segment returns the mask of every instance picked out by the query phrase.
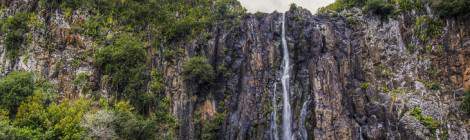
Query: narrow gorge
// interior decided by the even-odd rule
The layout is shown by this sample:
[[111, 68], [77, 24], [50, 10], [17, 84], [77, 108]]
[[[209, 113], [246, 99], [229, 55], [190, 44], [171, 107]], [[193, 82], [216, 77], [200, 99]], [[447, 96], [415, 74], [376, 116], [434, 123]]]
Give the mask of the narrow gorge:
[[[465, 18], [441, 18], [433, 8], [428, 8], [399, 10], [400, 4], [394, 4], [396, 12], [385, 17], [361, 7], [353, 6], [335, 11], [326, 8], [315, 14], [294, 4], [286, 13], [258, 13], [232, 12], [241, 6], [231, 0], [201, 1], [180, 1], [176, 2], [156, 1], [153, 5], [139, 1], [134, 11], [129, 12], [130, 2], [110, 8], [100, 5], [93, 9], [88, 5], [72, 8], [46, 0], [24, 0], [0, 1], [1, 36], [0, 47], [0, 97], [9, 99], [14, 90], [5, 86], [12, 81], [9, 76], [19, 72], [28, 72], [33, 78], [34, 90], [26, 90], [30, 95], [12, 106], [3, 106], [4, 100], [0, 99], [0, 139], [171, 139], [190, 140], [194, 139], [259, 140], [332, 140], [345, 139], [364, 140], [439, 139], [470, 140], [470, 117], [464, 108], [467, 93], [470, 89], [470, 21]], [[204, 7], [205, 3], [209, 9], [223, 14], [212, 17], [205, 17], [204, 9], [196, 9], [190, 12], [172, 11]], [[86, 109], [73, 109], [74, 105], [81, 107], [87, 104]], [[24, 33], [20, 38], [15, 34], [20, 30]], [[10, 40], [22, 41], [11, 46]], [[185, 5], [180, 7], [168, 7], [175, 4]], [[152, 13], [158, 7], [164, 10]], [[106, 9], [118, 9], [109, 13]], [[213, 17], [214, 21], [202, 21]], [[151, 11], [137, 11], [146, 8]], [[23, 13], [28, 16], [21, 18]]]

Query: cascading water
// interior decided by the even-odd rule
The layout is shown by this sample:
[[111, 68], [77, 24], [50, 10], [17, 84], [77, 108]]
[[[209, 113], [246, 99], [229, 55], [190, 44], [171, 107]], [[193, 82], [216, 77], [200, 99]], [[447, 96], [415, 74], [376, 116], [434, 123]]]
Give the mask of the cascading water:
[[289, 91], [290, 67], [289, 69], [290, 64], [289, 55], [286, 38], [285, 37], [285, 13], [283, 13], [282, 16], [282, 37], [283, 57], [283, 69], [281, 81], [282, 85], [283, 93], [283, 105], [282, 120], [283, 136], [283, 140], [291, 140], [292, 138], [292, 133], [291, 126], [292, 122], [291, 117], [291, 109], [289, 95]]
[[359, 140], [364, 140], [362, 133], [362, 127], [359, 127]]
[[307, 114], [309, 101], [308, 99], [307, 102], [306, 100], [302, 106], [302, 109], [301, 110], [299, 123], [300, 135], [301, 140], [307, 140], [307, 131], [305, 127], [305, 122]]
[[274, 83], [274, 87], [272, 101], [273, 110], [271, 118], [272, 119], [271, 122], [271, 127], [273, 138], [274, 140], [278, 140], [278, 135], [277, 118], [277, 100], [276, 102], [277, 98], [276, 93], [277, 87], [277, 83]]

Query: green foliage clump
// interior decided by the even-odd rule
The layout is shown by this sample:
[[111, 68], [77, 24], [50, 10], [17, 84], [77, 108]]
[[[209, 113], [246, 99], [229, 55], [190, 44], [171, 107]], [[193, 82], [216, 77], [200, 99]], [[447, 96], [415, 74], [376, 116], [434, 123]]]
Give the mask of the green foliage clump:
[[23, 46], [27, 39], [26, 38], [26, 34], [29, 30], [28, 23], [29, 20], [31, 15], [27, 13], [17, 13], [17, 14], [10, 16], [4, 20], [0, 20], [1, 34], [5, 33], [4, 34], [4, 38], [5, 48], [7, 53], [7, 57], [10, 59], [15, 59], [19, 57], [21, 53], [24, 46]]
[[[366, 11], [370, 11], [383, 17], [386, 17], [391, 14], [395, 12], [410, 11], [414, 10], [419, 12], [424, 11], [424, 6], [426, 3], [430, 3], [432, 8], [442, 17], [466, 17], [470, 15], [470, 1], [466, 0], [433, 0], [429, 1], [417, 0], [336, 0], [335, 2], [325, 7], [319, 9], [319, 13], [324, 13], [333, 11], [338, 12], [348, 8], [355, 7], [363, 7]], [[394, 9], [394, 4], [398, 5], [398, 9]]]
[[144, 48], [142, 43], [138, 40], [134, 38], [127, 35], [124, 35], [119, 37], [110, 45], [100, 49], [96, 52], [95, 57], [95, 62], [97, 67], [101, 70], [103, 75], [109, 76], [109, 84], [114, 92], [115, 98], [120, 99], [130, 99], [131, 103], [140, 109], [142, 99], [140, 94], [145, 92], [145, 82], [148, 78], [145, 73], [146, 73], [146, 52]]
[[210, 65], [207, 58], [202, 56], [197, 56], [189, 59], [189, 61], [188, 61], [183, 64], [183, 74], [186, 80], [191, 82], [192, 83], [200, 85], [210, 85], [212, 84], [214, 79], [215, 79], [215, 74], [212, 65]]
[[131, 140], [152, 139], [156, 139], [156, 131], [157, 133], [156, 123], [155, 119], [153, 117], [147, 118], [145, 118], [133, 112], [134, 108], [127, 102], [118, 102], [116, 105], [114, 110], [116, 119], [115, 128], [116, 132], [120, 138], [131, 139]]
[[345, 9], [354, 7], [358, 7], [362, 8], [366, 11], [380, 16], [383, 18], [385, 18], [392, 14], [395, 10], [392, 1], [386, 0], [336, 0], [335, 2], [325, 7], [319, 9], [319, 13], [324, 13], [332, 11], [338, 12]]
[[226, 116], [227, 116], [226, 112], [221, 112], [223, 113], [216, 113], [214, 118], [211, 120], [207, 120], [203, 123], [201, 125], [202, 129], [201, 130], [201, 139], [208, 140], [217, 140], [218, 138], [217, 133], [221, 130], [223, 125], [225, 121]]
[[420, 40], [426, 42], [430, 39], [438, 37], [443, 34], [442, 33], [443, 25], [442, 21], [441, 21], [437, 19], [433, 19], [427, 16], [421, 16], [416, 19], [414, 29], [416, 33], [416, 34]]
[[78, 73], [73, 81], [73, 84], [83, 92], [81, 93], [88, 93], [92, 90], [90, 89], [91, 83], [89, 81], [90, 75], [87, 73]]
[[94, 105], [92, 100], [82, 98], [75, 100], [71, 100], [65, 99], [59, 103], [55, 102], [48, 98], [44, 90], [36, 90], [34, 95], [29, 97], [21, 103], [16, 116], [10, 121], [8, 111], [0, 109], [0, 139], [82, 139], [86, 138], [93, 139], [159, 139], [172, 139], [171, 135], [176, 123], [170, 127], [165, 127], [171, 129], [163, 129], [162, 126], [167, 126], [171, 124], [165, 125], [158, 119], [157, 115], [151, 115], [147, 118], [136, 113], [131, 105], [127, 102], [119, 102], [110, 108], [106, 102], [101, 103], [100, 106]]
[[43, 139], [40, 136], [41, 133], [39, 131], [31, 129], [32, 128], [20, 128], [12, 125], [12, 120], [9, 119], [9, 112], [6, 110], [4, 110], [0, 109], [0, 139]]
[[41, 139], [79, 139], [83, 137], [85, 133], [84, 129], [80, 127], [80, 123], [84, 114], [91, 109], [91, 102], [85, 99], [81, 99], [73, 101], [71, 100], [65, 100], [58, 104], [54, 103], [50, 104], [44, 92], [40, 90], [37, 90], [34, 96], [30, 96], [27, 100], [20, 105], [17, 116], [13, 123], [15, 127], [24, 128], [29, 128], [40, 132], [40, 134], [36, 134], [35, 137], [41, 137]]
[[147, 31], [154, 34], [156, 39], [164, 43], [177, 40], [182, 40], [197, 35], [213, 25], [222, 22], [233, 22], [238, 20], [232, 20], [240, 17], [245, 13], [245, 9], [241, 7], [240, 3], [235, 0], [198, 0], [193, 2], [189, 2], [184, 0], [123, 0], [119, 1], [113, 0], [65, 0], [59, 1], [45, 0], [41, 0], [40, 4], [49, 9], [62, 9], [63, 11], [82, 10], [87, 10], [94, 15], [91, 22], [86, 22], [84, 26], [84, 31], [88, 34], [96, 37], [100, 35], [101, 29], [106, 28], [110, 30], [133, 32]]
[[394, 12], [394, 8], [393, 5], [385, 0], [367, 0], [364, 7], [365, 10], [381, 16], [384, 17], [386, 17]]
[[365, 82], [360, 84], [361, 89], [368, 89], [368, 88], [370, 84], [369, 82]]
[[151, 75], [152, 78], [150, 84], [150, 88], [152, 92], [159, 93], [163, 92], [165, 87], [164, 82], [163, 75], [156, 70], [152, 70]]
[[417, 107], [410, 111], [410, 115], [414, 117], [418, 120], [427, 128], [434, 134], [438, 128], [439, 126], [440, 128], [440, 123], [432, 118], [431, 116], [427, 116], [422, 114], [422, 112], [421, 108]]
[[464, 98], [462, 103], [461, 106], [462, 110], [468, 114], [470, 114], [470, 91], [466, 92], [465, 93]]
[[325, 13], [333, 11], [335, 12], [339, 12], [347, 8], [350, 8], [356, 6], [362, 6], [364, 4], [365, 0], [336, 0], [335, 2], [327, 6], [320, 8], [319, 11], [321, 13]]
[[104, 110], [99, 110], [95, 112], [88, 112], [84, 117], [80, 124], [80, 126], [84, 128], [86, 133], [83, 139], [117, 139], [118, 137], [116, 133], [116, 132], [114, 124], [116, 120], [116, 116], [114, 112], [110, 110], [106, 109], [102, 109]]
[[16, 113], [16, 110], [22, 101], [24, 101], [28, 96], [33, 95], [34, 87], [34, 81], [33, 76], [31, 73], [25, 72], [12, 72], [6, 76], [1, 79], [0, 80], [0, 107], [3, 108], [8, 109], [12, 114]]
[[445, 17], [466, 17], [470, 15], [470, 1], [466, 0], [433, 0], [429, 2], [431, 2], [431, 6], [435, 9], [440, 16]]
[[419, 10], [423, 9], [424, 2], [423, 4], [422, 0], [394, 0], [396, 4], [400, 5], [399, 6], [399, 10], [404, 11]]
[[176, 60], [175, 59], [183, 55], [184, 53], [184, 49], [180, 48], [166, 48], [163, 52], [163, 57], [165, 60], [166, 61], [172, 63]]

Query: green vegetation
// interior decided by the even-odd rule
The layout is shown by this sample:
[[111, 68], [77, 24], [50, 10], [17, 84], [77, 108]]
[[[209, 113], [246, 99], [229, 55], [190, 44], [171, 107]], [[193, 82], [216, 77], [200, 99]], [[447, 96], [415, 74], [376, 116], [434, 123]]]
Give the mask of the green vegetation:
[[163, 56], [165, 60], [166, 61], [172, 63], [174, 62], [176, 58], [178, 58], [184, 54], [184, 49], [180, 48], [166, 48], [163, 52]]
[[86, 93], [90, 93], [91, 91], [90, 87], [91, 85], [90, 81], [89, 83], [90, 74], [86, 73], [78, 73], [73, 81], [74, 86], [75, 86], [80, 89], [82, 94]]
[[135, 106], [142, 110], [142, 104], [143, 96], [139, 96], [143, 93], [145, 93], [145, 81], [148, 80], [148, 76], [146, 76], [146, 52], [144, 48], [142, 43], [138, 40], [128, 35], [123, 35], [114, 40], [114, 42], [110, 45], [105, 47], [98, 50], [95, 55], [95, 62], [97, 67], [102, 70], [102, 74], [107, 76], [109, 81], [107, 81], [111, 87], [113, 94], [116, 100], [126, 99], [130, 99], [131, 103]]
[[368, 89], [370, 84], [369, 82], [363, 82], [365, 83], [361, 83], [360, 87], [362, 88], [360, 89]]
[[0, 20], [1, 34], [5, 33], [4, 34], [4, 38], [5, 48], [7, 53], [7, 57], [10, 59], [15, 59], [19, 57], [22, 52], [24, 48], [24, 44], [26, 41], [26, 33], [29, 31], [28, 22], [31, 16], [30, 14], [26, 13], [18, 13], [3, 20]]
[[466, 91], [462, 102], [461, 107], [463, 111], [470, 115], [470, 91], [467, 92]]
[[23, 103], [20, 107], [14, 125], [21, 127], [30, 128], [39, 131], [44, 134], [43, 138], [48, 139], [78, 139], [82, 138], [85, 134], [84, 129], [80, 127], [80, 123], [84, 114], [90, 109], [91, 105], [91, 101], [83, 99], [72, 101], [67, 100], [63, 101], [59, 104], [53, 103], [49, 105], [44, 105], [45, 101], [40, 92], [31, 97], [28, 101]]
[[365, 11], [370, 12], [374, 14], [379, 15], [382, 17], [387, 17], [394, 12], [395, 9], [394, 9], [392, 1], [386, 0], [336, 0], [334, 3], [320, 9], [319, 8], [320, 13], [326, 13], [324, 12], [334, 11], [338, 12], [345, 9], [355, 7], [359, 7], [364, 9]]
[[436, 10], [439, 15], [443, 17], [466, 17], [470, 15], [470, 1], [466, 0], [432, 0], [431, 3], [432, 7]]
[[415, 23], [414, 28], [415, 33], [420, 40], [424, 42], [426, 42], [430, 39], [438, 37], [442, 35], [443, 29], [444, 24], [438, 19], [433, 19], [427, 16], [421, 16], [417, 18]]
[[422, 0], [394, 0], [399, 6], [399, 10], [404, 11], [408, 11], [424, 9], [423, 6], [424, 4]]
[[205, 122], [201, 124], [201, 134], [200, 139], [209, 140], [217, 140], [218, 138], [217, 133], [221, 130], [225, 120], [227, 114], [225, 113], [227, 112], [224, 112], [220, 113], [216, 113], [214, 119], [210, 120], [206, 120]]
[[320, 13], [324, 13], [333, 11], [338, 12], [344, 10], [344, 9], [349, 8], [356, 6], [362, 7], [366, 1], [367, 0], [336, 0], [335, 2], [325, 7], [320, 8], [319, 11]]
[[[26, 92], [31, 93], [34, 89], [34, 94], [22, 97], [17, 111], [9, 111], [4, 109], [0, 109], [0, 139], [81, 139], [85, 138], [92, 139], [164, 139], [173, 139], [172, 133], [177, 126], [176, 122], [169, 113], [169, 106], [159, 105], [158, 112], [147, 117], [137, 114], [132, 106], [127, 102], [121, 101], [115, 104], [109, 104], [106, 100], [100, 99], [98, 106], [96, 101], [83, 98], [73, 100], [65, 99], [60, 101], [50, 94], [58, 94], [52, 93], [51, 86], [39, 78], [33, 78], [30, 73], [18, 72], [14, 72], [1, 80], [2, 89], [8, 89], [13, 85], [13, 89], [19, 93]], [[162, 104], [168, 105], [168, 100], [157, 100]], [[12, 90], [2, 90], [2, 95], [7, 91]], [[37, 80], [35, 86], [33, 79]]]
[[156, 123], [152, 117], [146, 118], [142, 116], [138, 115], [133, 112], [134, 108], [126, 102], [118, 102], [114, 110], [116, 118], [116, 124], [115, 130], [119, 137], [123, 138], [136, 140], [147, 139], [157, 139], [155, 134], [157, 128], [156, 127]]
[[241, 17], [245, 12], [237, 0], [198, 0], [193, 2], [182, 0], [145, 0], [141, 1], [133, 0], [118, 1], [112, 0], [102, 0], [98, 1], [94, 0], [67, 0], [61, 1], [41, 0], [39, 3], [45, 7], [51, 9], [63, 9], [64, 11], [79, 10], [89, 11], [94, 14], [83, 26], [83, 31], [88, 35], [95, 37], [103, 37], [103, 32], [107, 29], [117, 31], [139, 32], [143, 31], [153, 33], [156, 35], [154, 39], [164, 43], [180, 40], [184, 40], [188, 37], [192, 37], [204, 31], [213, 24], [223, 22], [232, 22], [237, 20], [231, 20]]
[[394, 8], [392, 4], [391, 3], [386, 1], [387, 0], [367, 0], [364, 7], [365, 10], [373, 13], [382, 17], [386, 17], [394, 12]]
[[407, 51], [411, 54], [415, 53], [417, 47], [415, 46], [417, 45], [412, 44], [408, 44], [405, 46]]
[[33, 77], [31, 73], [23, 72], [12, 72], [5, 77], [1, 79], [0, 80], [0, 108], [2, 108], [6, 109], [11, 113], [16, 113], [16, 111], [21, 102], [25, 100], [28, 96], [32, 95], [34, 90], [34, 81]]
[[213, 84], [213, 80], [215, 79], [215, 74], [212, 65], [210, 65], [207, 59], [207, 58], [200, 56], [196, 56], [191, 58], [186, 62], [183, 65], [183, 74], [185, 78], [185, 80], [189, 81], [191, 83], [198, 84], [199, 86], [203, 86], [205, 87], [209, 85]]
[[[336, 0], [335, 2], [325, 7], [319, 9], [320, 13], [334, 12], [338, 12], [346, 9], [354, 7], [363, 8], [365, 11], [375, 13], [373, 14], [379, 15], [383, 18], [396, 13], [408, 11], [408, 12], [413, 10], [417, 12], [425, 12], [424, 4], [430, 3], [431, 7], [436, 10], [434, 11], [442, 17], [448, 18], [451, 17], [466, 17], [470, 15], [470, 1], [466, 0], [433, 0], [429, 1], [417, 0]], [[398, 5], [398, 7], [394, 7], [394, 5]]]
[[410, 115], [414, 117], [422, 123], [425, 127], [429, 129], [432, 134], [434, 134], [438, 128], [439, 126], [440, 128], [440, 123], [432, 118], [431, 116], [427, 116], [422, 114], [422, 112], [421, 108], [417, 107], [410, 111]]

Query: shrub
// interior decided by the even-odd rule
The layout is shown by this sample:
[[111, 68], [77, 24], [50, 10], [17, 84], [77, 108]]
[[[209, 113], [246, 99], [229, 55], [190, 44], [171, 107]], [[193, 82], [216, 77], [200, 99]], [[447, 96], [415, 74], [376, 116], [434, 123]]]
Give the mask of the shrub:
[[327, 6], [320, 8], [319, 11], [321, 13], [326, 13], [330, 11], [340, 12], [340, 11], [350, 7], [357, 6], [358, 6], [362, 5], [363, 1], [355, 0], [336, 0], [335, 2]]
[[31, 16], [27, 13], [19, 13], [12, 16], [10, 16], [5, 20], [0, 21], [1, 23], [2, 21], [1, 31], [6, 34], [4, 40], [7, 57], [10, 59], [15, 59], [19, 57], [23, 48], [23, 45], [26, 40], [25, 34], [27, 33], [29, 29], [28, 26], [28, 22]]
[[151, 75], [152, 78], [150, 84], [150, 89], [151, 91], [156, 93], [160, 93], [164, 91], [165, 85], [164, 81], [163, 76], [162, 74], [155, 70], [152, 70]]
[[149, 79], [146, 75], [146, 52], [144, 48], [142, 43], [138, 40], [134, 38], [127, 35], [122, 35], [117, 38], [111, 45], [105, 47], [98, 50], [95, 55], [95, 63], [98, 68], [102, 71], [102, 74], [109, 78], [109, 84], [114, 94], [117, 99], [129, 99], [133, 105], [140, 106], [141, 97], [143, 97], [138, 94], [145, 93], [145, 82]]
[[414, 117], [418, 120], [427, 128], [434, 134], [440, 125], [440, 123], [432, 118], [431, 116], [427, 116], [422, 114], [422, 112], [421, 108], [417, 107], [410, 111], [410, 115]]
[[45, 96], [43, 92], [37, 91], [34, 96], [30, 96], [27, 101], [22, 102], [19, 108], [18, 113], [14, 122], [15, 125], [21, 128], [28, 128], [39, 131], [39, 134], [32, 135], [38, 137], [44, 137], [40, 139], [79, 139], [83, 137], [86, 131], [80, 126], [80, 122], [82, 119], [85, 113], [89, 111], [91, 106], [91, 101], [86, 99], [70, 100], [64, 100], [57, 104], [56, 103], [48, 104]]
[[82, 93], [88, 93], [92, 90], [90, 89], [91, 83], [89, 81], [90, 75], [87, 73], [85, 73], [81, 72], [83, 73], [78, 73], [73, 81], [73, 83], [81, 92]]
[[393, 13], [394, 9], [393, 5], [389, 3], [385, 0], [367, 0], [364, 7], [365, 10], [381, 16], [383, 17], [387, 17], [389, 15]]
[[213, 119], [211, 120], [199, 121], [201, 129], [200, 132], [200, 139], [209, 140], [215, 140], [220, 139], [220, 135], [219, 137], [218, 132], [220, 132], [227, 116], [227, 114], [226, 112], [222, 112], [220, 113], [216, 113]]
[[368, 88], [370, 84], [369, 82], [365, 82], [360, 84], [361, 89], [368, 89]]
[[456, 17], [463, 16], [461, 17], [469, 16], [470, 14], [470, 1], [468, 0], [432, 0], [431, 3], [432, 7], [436, 10], [439, 15], [443, 17]]
[[27, 72], [12, 72], [5, 77], [1, 79], [0, 80], [0, 107], [3, 107], [9, 110], [12, 115], [16, 114], [16, 109], [20, 104], [23, 100], [24, 100], [29, 96], [33, 94], [34, 88], [34, 80], [32, 74]]
[[423, 9], [423, 5], [424, 5], [421, 0], [394, 0], [396, 1], [394, 2], [398, 4], [400, 9], [398, 10], [407, 11], [415, 10], [419, 10]]
[[80, 125], [82, 127], [86, 130], [86, 139], [103, 139], [101, 140], [108, 139], [118, 139], [117, 135], [115, 131], [114, 123], [116, 119], [114, 112], [107, 110], [100, 110], [95, 113], [91, 112], [90, 112], [85, 115]]
[[189, 61], [185, 62], [183, 65], [183, 75], [185, 76], [185, 80], [193, 82], [196, 84], [201, 85], [208, 85], [212, 84], [213, 80], [214, 80], [215, 76], [213, 68], [209, 63], [207, 59], [207, 58], [201, 56], [197, 56], [189, 59]]
[[375, 14], [379, 15], [383, 18], [387, 17], [394, 12], [394, 8], [392, 4], [387, 0], [336, 0], [335, 2], [325, 7], [319, 9], [320, 14], [321, 13], [325, 13], [330, 11], [334, 11], [338, 12], [347, 8], [356, 7], [363, 7], [365, 11], [371, 12]]
[[156, 124], [153, 117], [149, 118], [142, 118], [144, 117], [138, 115], [133, 112], [134, 108], [130, 106], [128, 102], [118, 102], [114, 110], [116, 116], [115, 117], [115, 124], [114, 124], [116, 132], [120, 138], [131, 139], [129, 140], [151, 139], [156, 139], [155, 135], [157, 131]]
[[466, 92], [462, 103], [461, 106], [462, 110], [468, 114], [470, 115], [470, 91]]
[[421, 41], [427, 42], [429, 39], [439, 37], [441, 34], [442, 36], [443, 22], [438, 19], [433, 19], [429, 17], [425, 16], [421, 16], [416, 19], [416, 20], [414, 28], [416, 34]]

